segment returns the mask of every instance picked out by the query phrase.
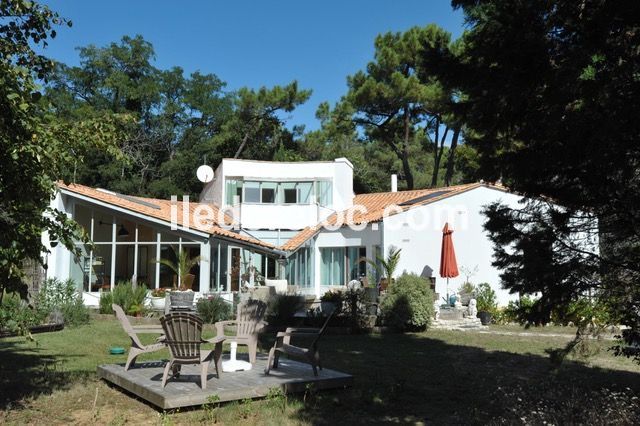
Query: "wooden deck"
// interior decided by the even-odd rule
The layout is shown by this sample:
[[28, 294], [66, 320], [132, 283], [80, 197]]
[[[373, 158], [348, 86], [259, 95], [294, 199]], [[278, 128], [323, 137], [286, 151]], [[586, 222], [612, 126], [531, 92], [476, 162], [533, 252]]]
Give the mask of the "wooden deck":
[[170, 409], [204, 404], [210, 396], [217, 395], [221, 402], [263, 397], [273, 388], [281, 388], [285, 393], [303, 392], [310, 383], [318, 390], [323, 389], [345, 388], [352, 385], [353, 379], [351, 375], [326, 368], [320, 371], [318, 377], [314, 376], [311, 367], [307, 364], [281, 357], [278, 370], [272, 370], [268, 376], [263, 373], [268, 359], [263, 355], [259, 355], [256, 363], [250, 371], [227, 373], [222, 373], [221, 379], [217, 378], [214, 365], [210, 367], [206, 390], [200, 388], [199, 366], [183, 366], [181, 375], [175, 379], [169, 379], [165, 388], [160, 387], [165, 361], [157, 361], [137, 364], [128, 371], [124, 371], [124, 364], [107, 364], [98, 366], [97, 373], [99, 377], [128, 391], [162, 409]]

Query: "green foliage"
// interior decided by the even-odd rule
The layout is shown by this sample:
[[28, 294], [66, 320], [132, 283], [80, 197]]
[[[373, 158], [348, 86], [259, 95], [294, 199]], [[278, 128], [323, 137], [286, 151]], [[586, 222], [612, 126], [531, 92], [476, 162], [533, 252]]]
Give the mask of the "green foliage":
[[430, 324], [434, 314], [433, 295], [426, 280], [415, 274], [410, 274], [404, 273], [388, 288], [387, 295], [382, 299], [380, 307], [385, 324], [396, 328], [400, 330], [421, 330], [427, 328]]
[[126, 314], [133, 315], [144, 312], [144, 303], [147, 293], [147, 289], [144, 284], [140, 284], [134, 288], [131, 282], [118, 282], [112, 291], [108, 292], [102, 291], [100, 299], [100, 313], [111, 314], [113, 311], [110, 304], [115, 304], [121, 306], [123, 310]]
[[475, 296], [477, 303], [477, 308], [479, 312], [484, 311], [492, 313], [496, 312], [497, 308], [497, 297], [495, 292], [488, 283], [481, 283], [476, 287]]
[[361, 330], [365, 328], [366, 324], [366, 317], [365, 319], [367, 303], [365, 299], [365, 289], [357, 289], [349, 289], [344, 292], [343, 297], [342, 309], [339, 313], [342, 317], [346, 318], [347, 324], [354, 330]]
[[49, 104], [43, 100], [36, 79], [45, 81], [51, 76], [52, 62], [35, 51], [47, 46], [48, 40], [56, 36], [54, 26], [71, 24], [47, 7], [32, 1], [9, 0], [0, 2], [0, 91], [0, 222], [0, 304], [5, 291], [19, 291], [25, 296], [27, 291], [21, 281], [23, 260], [30, 259], [40, 261], [47, 250], [42, 243], [42, 233], [47, 230], [52, 240], [58, 240], [68, 248], [74, 250], [73, 240], [83, 237], [78, 227], [63, 214], [50, 208], [49, 203], [54, 193], [56, 180], [60, 179], [90, 152], [99, 152], [108, 155], [116, 153], [115, 140], [117, 134], [115, 120], [85, 118], [72, 121], [63, 120], [50, 113]]
[[522, 293], [541, 293], [529, 323], [545, 323], [552, 320], [552, 313], [596, 289], [593, 294], [617, 321], [626, 326], [624, 337], [628, 346], [640, 345], [640, 319], [637, 308], [640, 304], [640, 270], [638, 266], [640, 209], [639, 146], [640, 128], [635, 118], [640, 114], [638, 75], [640, 71], [640, 27], [635, 3], [597, 2], [586, 8], [575, 2], [525, 2], [514, 8], [512, 3], [495, 0], [454, 0], [454, 6], [463, 9], [469, 27], [464, 36], [465, 48], [458, 72], [448, 74], [466, 95], [464, 116], [467, 126], [473, 130], [473, 137], [467, 139], [478, 151], [479, 177], [491, 181], [500, 179], [513, 190], [533, 198], [515, 209], [501, 204], [488, 207], [486, 228], [496, 247], [495, 265], [504, 272], [501, 278], [506, 288]]
[[75, 326], [85, 324], [89, 322], [89, 310], [83, 303], [81, 294], [79, 293], [77, 284], [71, 279], [63, 281], [56, 278], [44, 280], [41, 286], [36, 303], [37, 310], [41, 312], [44, 316], [48, 315], [55, 311], [59, 311], [62, 315], [67, 326]]
[[203, 320], [206, 323], [213, 324], [219, 321], [227, 320], [231, 317], [232, 311], [231, 313], [232, 306], [222, 298], [218, 296], [211, 296], [199, 299], [196, 304], [196, 310], [198, 314]]
[[25, 335], [29, 333], [29, 327], [41, 324], [46, 319], [47, 313], [34, 309], [30, 306], [15, 293], [10, 293], [5, 295], [3, 302], [0, 306], [0, 329], [5, 329], [9, 331]]
[[267, 310], [269, 324], [278, 326], [285, 325], [291, 325], [295, 314], [299, 311], [304, 308], [304, 297], [300, 295], [276, 294], [269, 299]]
[[374, 61], [368, 63], [366, 72], [361, 71], [348, 78], [349, 92], [345, 99], [357, 110], [353, 120], [364, 129], [368, 137], [380, 141], [401, 163], [402, 176], [408, 189], [414, 189], [415, 152], [423, 151], [423, 146], [433, 154], [431, 186], [436, 186], [439, 182], [438, 176], [444, 151], [445, 140], [450, 142], [450, 168], [447, 164], [446, 185], [452, 181], [454, 154], [461, 131], [461, 124], [452, 113], [452, 108], [459, 98], [445, 80], [439, 79], [434, 70], [447, 65], [443, 58], [456, 55], [456, 46], [450, 42], [450, 34], [433, 24], [425, 27], [414, 27], [403, 33], [386, 33], [376, 37]]
[[311, 90], [299, 90], [297, 80], [285, 86], [263, 87], [257, 90], [246, 88], [241, 88], [234, 99], [234, 111], [229, 120], [223, 126], [217, 140], [219, 150], [234, 158], [264, 158], [265, 153], [271, 153], [269, 159], [273, 158], [277, 151], [281, 157], [285, 155], [282, 149], [287, 147], [294, 148], [292, 133], [285, 129], [280, 113], [291, 112], [298, 106], [308, 100], [311, 95]]
[[114, 303], [113, 298], [113, 293], [110, 291], [103, 291], [100, 293], [99, 306], [99, 313], [104, 314], [113, 314], [113, 310], [111, 305]]
[[459, 286], [458, 293], [471, 295], [475, 294], [476, 290], [476, 288], [472, 283], [467, 281], [468, 282], [464, 282], [460, 287]]
[[526, 295], [521, 295], [517, 301], [510, 301], [506, 307], [502, 309], [498, 309], [494, 314], [494, 322], [502, 324], [517, 323], [522, 324], [526, 324], [528, 319], [531, 315], [535, 300]]
[[265, 398], [268, 402], [268, 404], [279, 410], [278, 411], [283, 415], [287, 409], [288, 399], [287, 395], [281, 387], [274, 387], [269, 389]]
[[157, 260], [157, 263], [166, 266], [173, 271], [176, 275], [180, 277], [180, 283], [179, 290], [187, 290], [186, 285], [187, 276], [193, 267], [199, 264], [202, 256], [198, 256], [191, 258], [189, 254], [186, 250], [180, 249], [178, 253], [175, 253], [175, 249], [172, 248], [175, 260], [165, 258]]
[[323, 302], [329, 302], [334, 304], [337, 310], [341, 309], [344, 298], [344, 292], [337, 290], [329, 290], [323, 294], [319, 299]]
[[375, 261], [367, 259], [367, 262], [376, 269], [380, 273], [389, 280], [392, 280], [400, 260], [400, 255], [402, 250], [392, 245], [388, 247], [388, 252], [386, 258], [381, 257], [377, 255]]
[[555, 325], [567, 325], [570, 323], [579, 328], [589, 329], [602, 328], [614, 325], [618, 322], [612, 315], [612, 311], [606, 302], [599, 298], [585, 296], [572, 301], [566, 305], [557, 307], [552, 313], [551, 320]]

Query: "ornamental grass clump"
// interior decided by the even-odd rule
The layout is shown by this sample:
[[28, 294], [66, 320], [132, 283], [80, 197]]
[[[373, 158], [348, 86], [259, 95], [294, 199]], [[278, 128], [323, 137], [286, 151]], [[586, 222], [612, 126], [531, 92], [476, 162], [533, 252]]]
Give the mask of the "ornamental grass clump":
[[209, 296], [198, 300], [196, 304], [196, 310], [198, 314], [203, 320], [206, 323], [213, 324], [219, 321], [227, 320], [231, 318], [232, 305], [219, 296], [211, 295]]

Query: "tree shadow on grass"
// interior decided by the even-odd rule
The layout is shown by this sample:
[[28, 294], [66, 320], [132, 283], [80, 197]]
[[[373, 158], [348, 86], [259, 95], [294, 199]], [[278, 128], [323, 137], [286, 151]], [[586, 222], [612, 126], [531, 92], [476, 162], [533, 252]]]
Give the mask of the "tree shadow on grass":
[[552, 370], [548, 357], [531, 354], [517, 354], [504, 351], [490, 351], [477, 347], [451, 344], [425, 334], [391, 335], [327, 336], [321, 347], [324, 365], [329, 368], [350, 373], [355, 376], [354, 387], [345, 390], [314, 392], [312, 388], [301, 398], [304, 402], [301, 409], [295, 412], [293, 419], [313, 424], [404, 423], [422, 422], [440, 424], [511, 424], [515, 423], [540, 424], [546, 419], [556, 423], [617, 423], [637, 424], [640, 419], [640, 405], [634, 396], [640, 396], [640, 367], [638, 373], [590, 367], [576, 361], [566, 361], [559, 370]]
[[69, 388], [80, 380], [85, 380], [95, 373], [87, 371], [66, 371], [65, 366], [65, 360], [80, 355], [67, 355], [59, 354], [53, 355], [36, 346], [26, 348], [20, 341], [0, 341], [0, 410], [23, 408], [27, 400], [42, 394], [49, 394], [56, 390], [64, 390]]

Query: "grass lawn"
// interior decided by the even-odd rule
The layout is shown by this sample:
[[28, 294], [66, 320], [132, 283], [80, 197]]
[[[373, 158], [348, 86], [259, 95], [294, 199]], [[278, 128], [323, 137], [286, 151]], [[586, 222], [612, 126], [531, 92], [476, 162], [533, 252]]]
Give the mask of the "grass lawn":
[[[637, 424], [639, 419], [640, 367], [626, 359], [614, 358], [605, 348], [612, 342], [594, 342], [602, 351], [587, 360], [569, 359], [559, 370], [552, 370], [544, 349], [562, 347], [568, 339], [562, 337], [478, 334], [473, 332], [429, 331], [424, 333], [350, 336], [328, 335], [323, 340], [321, 348], [325, 366], [354, 374], [356, 384], [350, 389], [284, 397], [276, 395], [266, 399], [225, 404], [220, 407], [192, 409], [164, 413], [95, 378], [96, 365], [103, 363], [124, 362], [127, 357], [109, 355], [107, 349], [114, 345], [128, 347], [128, 339], [117, 321], [103, 318], [93, 320], [90, 325], [35, 336], [38, 344], [19, 338], [0, 339], [0, 424], [87, 424], [186, 424], [200, 422], [230, 424], [260, 424], [441, 423], [485, 424], [490, 423], [540, 423], [545, 420], [555, 423], [577, 422]], [[168, 353], [148, 354], [145, 359], [167, 358]], [[264, 347], [268, 347], [274, 336], [265, 336]], [[523, 331], [517, 327], [500, 327], [501, 330]]]

